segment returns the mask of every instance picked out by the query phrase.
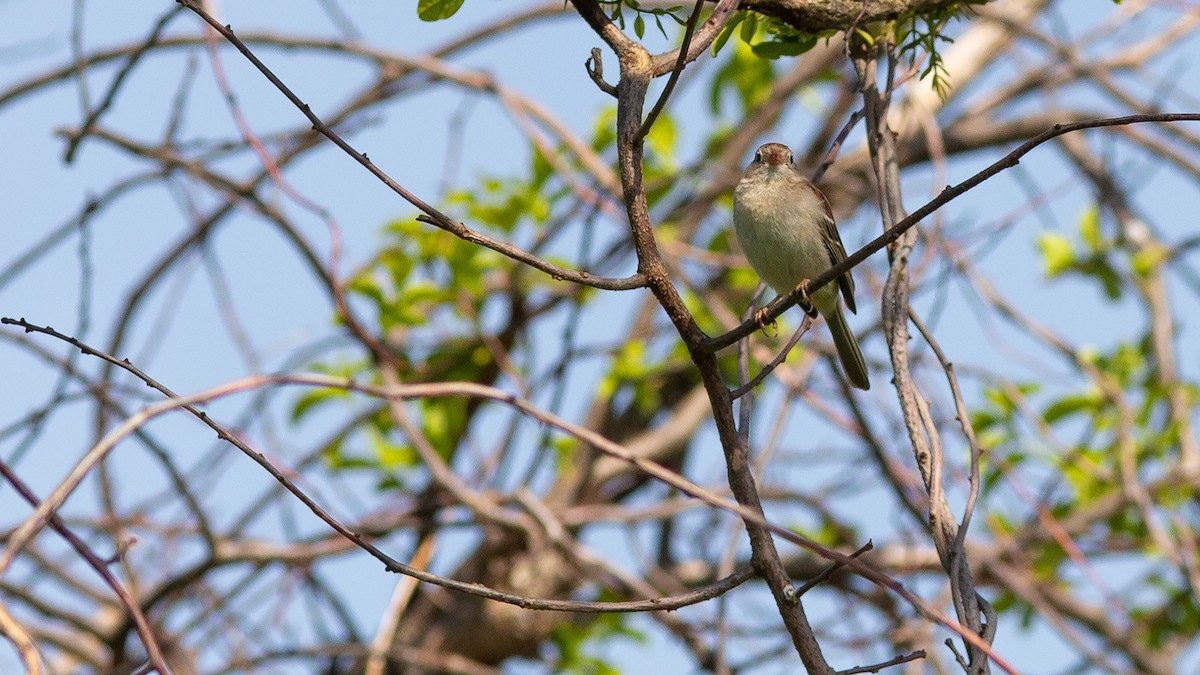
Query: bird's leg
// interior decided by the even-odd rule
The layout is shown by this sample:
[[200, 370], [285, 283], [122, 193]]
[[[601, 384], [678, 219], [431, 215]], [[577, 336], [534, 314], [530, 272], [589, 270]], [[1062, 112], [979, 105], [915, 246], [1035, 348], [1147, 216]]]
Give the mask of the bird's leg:
[[815, 319], [818, 315], [818, 313], [810, 298], [808, 289], [810, 281], [804, 278], [798, 286], [800, 293], [799, 299], [802, 310], [804, 305], [808, 305], [806, 312], [808, 316]]
[[[768, 332], [768, 325], [765, 320], [765, 316], [767, 312], [767, 307], [762, 307], [755, 311], [754, 318], [756, 323], [763, 332], [769, 337], [775, 337]], [[772, 327], [776, 327], [776, 321], [771, 321], [769, 325]]]

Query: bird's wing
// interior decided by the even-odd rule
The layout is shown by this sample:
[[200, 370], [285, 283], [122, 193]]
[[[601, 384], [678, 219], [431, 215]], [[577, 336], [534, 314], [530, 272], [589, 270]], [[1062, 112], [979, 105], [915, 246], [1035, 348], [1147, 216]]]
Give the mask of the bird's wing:
[[[820, 199], [827, 217], [821, 224], [827, 251], [832, 265], [836, 265], [846, 259], [847, 255], [829, 204], [822, 192], [814, 186], [808, 184], [809, 189]], [[856, 307], [854, 297], [854, 283], [851, 273], [848, 271], [836, 280], [841, 291], [847, 308], [851, 313], [856, 313]]]

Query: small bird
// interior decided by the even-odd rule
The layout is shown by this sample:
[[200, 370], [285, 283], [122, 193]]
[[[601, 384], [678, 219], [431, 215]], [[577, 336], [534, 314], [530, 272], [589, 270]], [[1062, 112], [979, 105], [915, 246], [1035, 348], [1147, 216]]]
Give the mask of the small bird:
[[[793, 165], [793, 155], [787, 146], [777, 143], [766, 143], [757, 150], [754, 160], [743, 174], [734, 194], [733, 219], [736, 236], [751, 266], [761, 278], [780, 295], [790, 293], [802, 280], [811, 280], [847, 257], [826, 197]], [[866, 391], [870, 386], [864, 359], [856, 339], [846, 322], [838, 295], [839, 288], [849, 310], [855, 312], [854, 283], [849, 271], [832, 283], [823, 286], [811, 295], [812, 306], [827, 320], [837, 353], [850, 384]]]

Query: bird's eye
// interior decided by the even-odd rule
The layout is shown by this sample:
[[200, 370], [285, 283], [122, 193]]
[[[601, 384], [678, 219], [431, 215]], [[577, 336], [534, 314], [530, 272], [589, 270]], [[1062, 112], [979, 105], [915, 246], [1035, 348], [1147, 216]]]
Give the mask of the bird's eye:
[[757, 162], [761, 162], [762, 160], [762, 155], [761, 151], [757, 151], [759, 152], [756, 152], [754, 161]]

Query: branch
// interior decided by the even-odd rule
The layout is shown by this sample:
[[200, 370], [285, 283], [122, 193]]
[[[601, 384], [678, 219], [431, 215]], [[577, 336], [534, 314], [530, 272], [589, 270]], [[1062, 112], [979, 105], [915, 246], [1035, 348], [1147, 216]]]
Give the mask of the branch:
[[[198, 404], [240, 392], [281, 385], [338, 387], [387, 400], [458, 397], [483, 399], [498, 402], [596, 447], [599, 451], [627, 463], [687, 495], [743, 519], [746, 523], [848, 568], [869, 581], [902, 597], [921, 615], [953, 631], [988, 654], [1006, 672], [1016, 672], [979, 637], [912, 592], [901, 583], [859, 559], [827, 547], [766, 519], [761, 510], [727, 500], [655, 462], [648, 461], [591, 429], [567, 421], [501, 389], [472, 382], [445, 382], [379, 387], [344, 378], [321, 375], [253, 375], [181, 398], [128, 361], [95, 349], [77, 339], [21, 319], [0, 317], [0, 324], [11, 325], [66, 341], [89, 355], [93, 355], [133, 373], [146, 384], [172, 398], [145, 408], [126, 420], [89, 451], [49, 498], [10, 535], [0, 561], [1, 571], [73, 491], [91, 469], [136, 428], [165, 413], [183, 408], [216, 432], [219, 438], [238, 448], [273, 477], [330, 528], [384, 564], [387, 571], [401, 573], [438, 586], [525, 608], [558, 611], [581, 611], [577, 602], [528, 597], [436, 575], [397, 561], [366, 539], [365, 535], [350, 530], [318, 504], [263, 455], [198, 408]], [[796, 592], [787, 580], [789, 594]]]
[[[908, 12], [927, 12], [956, 4], [956, 0], [871, 0], [867, 2], [856, 0], [743, 0], [741, 8], [779, 19], [795, 29], [811, 33], [818, 33], [831, 30], [842, 31], [853, 25], [891, 19]], [[968, 0], [968, 2], [980, 2], [980, 0]]]
[[222, 25], [204, 10], [196, 0], [176, 0], [182, 5], [195, 13], [232, 44], [283, 94], [309, 119], [314, 129], [334, 143], [389, 188], [423, 213], [418, 220], [435, 226], [468, 242], [481, 245], [543, 272], [554, 278], [606, 290], [629, 290], [643, 287], [646, 281], [640, 273], [622, 278], [597, 277], [589, 273], [561, 266], [538, 257], [516, 246], [472, 230], [462, 223], [454, 220], [403, 187], [370, 161], [366, 154], [359, 152], [327, 125], [269, 69], [265, 66], [233, 32], [229, 27]]
[[635, 138], [641, 140], [647, 135], [664, 107], [676, 84], [683, 69], [688, 61], [687, 56], [695, 28], [704, 0], [697, 0], [694, 8], [688, 19], [680, 47], [678, 51], [678, 57], [666, 84], [657, 101], [645, 118]]
[[[709, 48], [738, 10], [740, 6], [736, 0], [719, 0], [703, 26], [696, 32], [692, 41], [681, 46], [681, 58], [686, 64], [693, 61]], [[656, 77], [665, 74], [674, 68], [675, 57], [673, 51], [652, 57], [652, 71]]]
[[[57, 514], [51, 514], [48, 522], [51, 528], [66, 540], [71, 547], [97, 572], [118, 598], [127, 611], [145, 648], [148, 662], [164, 674], [169, 674], [170, 670], [149, 624], [139, 605], [138, 601], [108, 569], [108, 563], [95, 554], [81, 538], [71, 531]], [[5, 462], [0, 461], [0, 475], [15, 488], [24, 500], [36, 509], [39, 505], [36, 495]]]

